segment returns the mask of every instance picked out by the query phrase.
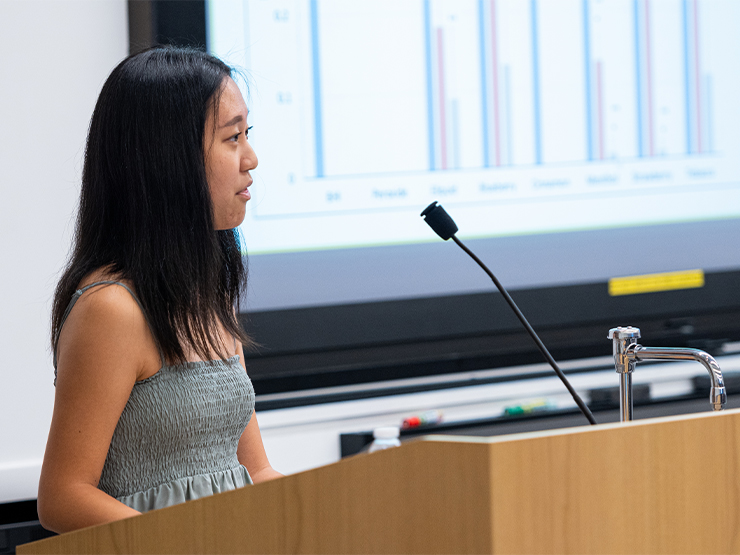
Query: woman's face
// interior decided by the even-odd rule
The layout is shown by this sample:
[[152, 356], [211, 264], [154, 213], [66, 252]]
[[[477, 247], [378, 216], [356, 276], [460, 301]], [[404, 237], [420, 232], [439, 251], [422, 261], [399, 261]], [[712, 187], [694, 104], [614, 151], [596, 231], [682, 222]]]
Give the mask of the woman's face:
[[249, 171], [257, 166], [258, 161], [255, 153], [247, 141], [247, 107], [239, 89], [231, 78], [226, 78], [217, 111], [217, 117], [212, 112], [208, 115], [205, 128], [204, 153], [207, 177], [213, 208], [214, 226], [216, 230], [232, 229], [240, 225], [245, 217], [246, 203], [250, 198], [248, 187], [253, 183]]

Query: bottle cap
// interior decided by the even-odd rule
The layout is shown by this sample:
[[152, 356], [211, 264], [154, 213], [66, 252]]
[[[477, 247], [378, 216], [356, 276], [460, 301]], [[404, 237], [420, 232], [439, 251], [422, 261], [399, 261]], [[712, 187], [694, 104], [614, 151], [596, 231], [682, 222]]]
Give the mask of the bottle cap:
[[403, 420], [402, 427], [404, 429], [415, 428], [422, 425], [422, 421], [420, 417], [416, 416], [412, 416]]
[[373, 437], [376, 439], [391, 439], [398, 438], [400, 434], [399, 426], [388, 426], [386, 427], [378, 427], [373, 430]]

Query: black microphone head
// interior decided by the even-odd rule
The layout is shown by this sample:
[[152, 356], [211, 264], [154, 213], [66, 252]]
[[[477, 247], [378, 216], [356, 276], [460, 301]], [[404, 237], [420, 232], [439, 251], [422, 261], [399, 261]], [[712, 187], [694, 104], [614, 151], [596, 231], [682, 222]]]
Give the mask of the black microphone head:
[[443, 240], [448, 240], [457, 233], [458, 229], [455, 223], [442, 206], [437, 204], [436, 200], [426, 207], [421, 214], [425, 221]]

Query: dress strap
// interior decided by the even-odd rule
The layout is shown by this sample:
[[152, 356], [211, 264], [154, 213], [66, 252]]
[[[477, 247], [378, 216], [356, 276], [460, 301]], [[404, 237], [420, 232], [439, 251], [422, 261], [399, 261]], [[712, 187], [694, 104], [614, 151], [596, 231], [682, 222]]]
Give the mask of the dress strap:
[[[72, 309], [83, 293], [90, 289], [99, 285], [117, 285], [122, 287], [129, 292], [140, 308], [148, 324], [148, 320], [142, 304], [130, 288], [121, 282], [109, 280], [95, 282], [75, 291], [62, 317], [61, 323], [54, 342], [53, 362], [55, 379], [54, 382], [56, 385], [57, 369], [57, 344], [61, 330]], [[165, 366], [165, 358], [158, 344], [157, 344], [162, 366]]]

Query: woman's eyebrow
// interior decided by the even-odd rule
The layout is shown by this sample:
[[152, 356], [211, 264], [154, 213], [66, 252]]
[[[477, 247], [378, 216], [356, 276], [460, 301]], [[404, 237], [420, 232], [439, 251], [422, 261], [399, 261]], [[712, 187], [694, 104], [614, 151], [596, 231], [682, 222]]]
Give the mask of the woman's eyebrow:
[[233, 118], [227, 122], [223, 124], [220, 128], [223, 128], [232, 126], [241, 121], [244, 119], [242, 115], [238, 115]]

